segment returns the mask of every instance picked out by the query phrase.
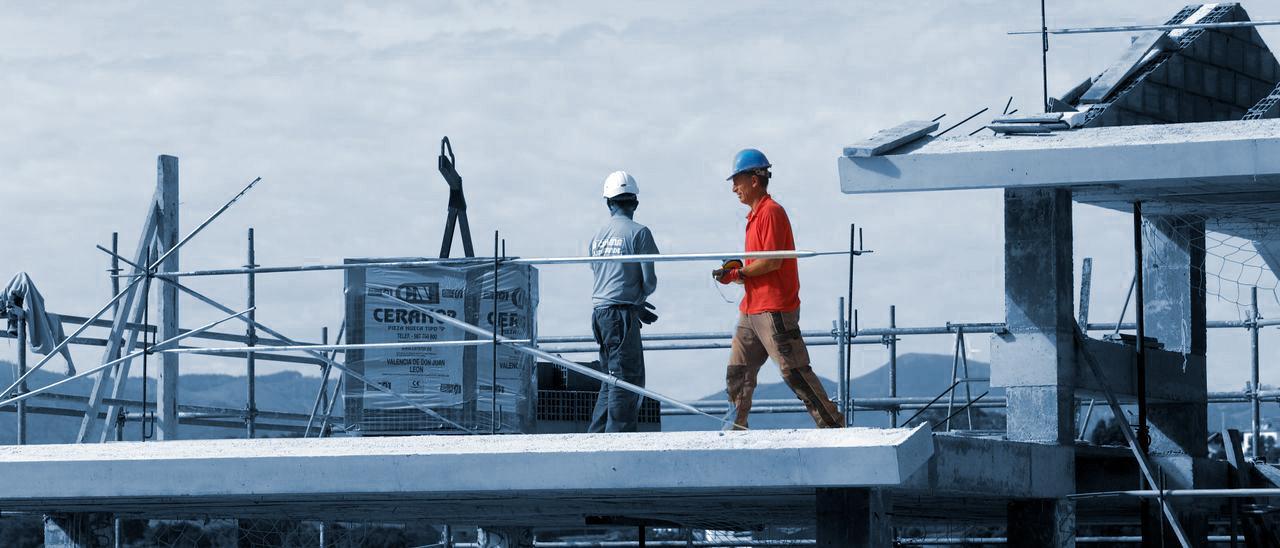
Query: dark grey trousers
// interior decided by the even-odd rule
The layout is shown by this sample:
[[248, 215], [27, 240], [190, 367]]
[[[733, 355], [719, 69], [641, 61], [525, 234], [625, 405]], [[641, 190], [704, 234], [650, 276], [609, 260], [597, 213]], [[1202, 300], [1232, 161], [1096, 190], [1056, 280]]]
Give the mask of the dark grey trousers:
[[[645, 370], [641, 338], [640, 322], [634, 308], [627, 305], [595, 309], [593, 313], [593, 334], [600, 347], [600, 362], [603, 370], [624, 381], [643, 387], [645, 383]], [[588, 432], [634, 432], [638, 430], [638, 415], [641, 395], [602, 383]]]

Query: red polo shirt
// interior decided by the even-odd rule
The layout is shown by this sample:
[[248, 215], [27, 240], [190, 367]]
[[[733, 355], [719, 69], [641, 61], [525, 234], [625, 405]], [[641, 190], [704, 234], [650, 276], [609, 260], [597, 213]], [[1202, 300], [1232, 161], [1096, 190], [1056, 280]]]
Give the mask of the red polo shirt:
[[[798, 268], [796, 258], [783, 259], [780, 268], [764, 275], [744, 277], [745, 295], [740, 304], [740, 312], [747, 314], [756, 314], [766, 312], [793, 312], [800, 308]], [[784, 209], [766, 193], [748, 215], [746, 231], [745, 248], [747, 252], [760, 251], [795, 250], [795, 245], [789, 219]], [[755, 260], [747, 259], [744, 264], [751, 264]]]

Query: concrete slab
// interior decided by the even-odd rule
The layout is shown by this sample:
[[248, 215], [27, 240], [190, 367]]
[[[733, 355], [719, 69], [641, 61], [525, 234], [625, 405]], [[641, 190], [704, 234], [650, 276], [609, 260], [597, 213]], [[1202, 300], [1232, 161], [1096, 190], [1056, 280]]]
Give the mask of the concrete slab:
[[849, 194], [996, 188], [1071, 187], [1074, 200], [1127, 210], [1135, 199], [1164, 201], [1184, 208], [1180, 213], [1208, 210], [1220, 204], [1228, 214], [1237, 204], [1259, 205], [1280, 203], [1280, 119], [1093, 128], [1057, 132], [1039, 136], [996, 136], [948, 137], [909, 144], [892, 154], [866, 158], [839, 157], [838, 164], [842, 191]]
[[0, 483], [0, 509], [71, 513], [109, 510], [140, 515], [189, 515], [242, 516], [246, 514], [372, 516], [400, 515], [523, 525], [583, 523], [584, 515], [664, 515], [688, 521], [762, 517], [789, 509], [806, 520], [812, 520], [813, 494], [818, 487], [895, 487], [922, 468], [934, 452], [928, 428], [898, 429], [851, 428], [836, 430], [797, 430], [505, 436], [222, 440], [0, 447], [0, 467], [6, 479]]
[[871, 157], [887, 153], [907, 143], [923, 138], [940, 126], [937, 122], [925, 121], [909, 121], [898, 126], [882, 130], [865, 141], [849, 145], [844, 148], [844, 155], [851, 157]]
[[1168, 188], [1174, 196], [1197, 185], [1236, 183], [1232, 191], [1280, 191], [1280, 156], [1280, 119], [1090, 128], [1056, 132], [1045, 136], [999, 136], [945, 137], [907, 146], [895, 153], [873, 158], [838, 158], [842, 192], [851, 194], [996, 188], [1109, 186], [1119, 192], [1137, 196], [1136, 191]]

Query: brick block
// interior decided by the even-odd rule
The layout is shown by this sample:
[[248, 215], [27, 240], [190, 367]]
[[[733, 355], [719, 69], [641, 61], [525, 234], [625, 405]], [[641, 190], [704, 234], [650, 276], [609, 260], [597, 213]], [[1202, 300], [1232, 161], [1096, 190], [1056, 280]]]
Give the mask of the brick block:
[[1193, 93], [1200, 94], [1205, 94], [1205, 85], [1204, 64], [1197, 61], [1188, 60], [1184, 63], [1185, 69], [1185, 89]]
[[1236, 75], [1232, 70], [1218, 70], [1218, 87], [1214, 94], [1215, 97], [1221, 100], [1229, 102], [1234, 102], [1235, 97]]
[[1211, 102], [1207, 97], [1201, 96], [1192, 96], [1192, 100], [1194, 104], [1193, 120], [1184, 120], [1184, 122], [1202, 122], [1212, 120], [1212, 106]]
[[1201, 72], [1203, 76], [1203, 85], [1199, 93], [1209, 96], [1214, 96], [1218, 94], [1221, 72], [1216, 66], [1208, 65], [1201, 65]]
[[1179, 51], [1179, 55], [1187, 59], [1196, 61], [1205, 62], [1210, 61], [1209, 44], [1207, 40], [1198, 39], [1191, 42], [1191, 44]]
[[1213, 117], [1210, 121], [1222, 121], [1237, 120], [1244, 114], [1241, 111], [1239, 116], [1233, 115], [1233, 110], [1230, 105], [1220, 102], [1214, 102], [1213, 113]]
[[1208, 32], [1201, 36], [1200, 40], [1207, 41], [1209, 56], [1209, 62], [1217, 66], [1227, 66], [1228, 62], [1226, 43], [1229, 39], [1223, 33], [1213, 32]]
[[1142, 87], [1143, 95], [1143, 102], [1142, 107], [1138, 112], [1145, 114], [1154, 114], [1160, 111], [1163, 98], [1167, 89], [1163, 86], [1153, 85], [1145, 85]]
[[1241, 76], [1236, 79], [1236, 86], [1235, 101], [1236, 105], [1246, 109], [1252, 106], [1261, 96], [1253, 94], [1253, 80]]
[[1260, 77], [1262, 69], [1262, 49], [1254, 45], [1250, 44], [1244, 51], [1244, 64], [1245, 68], [1244, 72], [1255, 77]]
[[1195, 120], [1194, 100], [1186, 94], [1180, 94], [1178, 102], [1178, 116], [1176, 120], [1178, 122], [1191, 122]]
[[1221, 66], [1240, 72], [1247, 72], [1247, 67], [1245, 60], [1245, 51], [1246, 47], [1245, 43], [1237, 39], [1232, 38], [1226, 41], [1226, 50], [1225, 63]]
[[1263, 52], [1261, 61], [1262, 65], [1260, 72], [1260, 76], [1264, 81], [1271, 82], [1278, 82], [1277, 73], [1280, 72], [1280, 66], [1274, 56], [1268, 52]]
[[1178, 121], [1179, 109], [1179, 98], [1180, 94], [1172, 92], [1163, 94], [1161, 102], [1160, 116], [1167, 123], [1173, 123]]
[[1181, 55], [1176, 55], [1165, 63], [1163, 67], [1157, 71], [1165, 74], [1165, 78], [1169, 86], [1176, 89], [1183, 88], [1186, 80], [1184, 76], [1186, 69], [1185, 63]]

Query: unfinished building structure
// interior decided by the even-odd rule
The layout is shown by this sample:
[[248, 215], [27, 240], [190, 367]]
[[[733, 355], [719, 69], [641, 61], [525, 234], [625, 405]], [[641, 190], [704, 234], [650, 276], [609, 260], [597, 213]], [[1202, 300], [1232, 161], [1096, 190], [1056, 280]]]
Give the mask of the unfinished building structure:
[[[1207, 461], [1205, 231], [1221, 232], [1254, 241], [1264, 258], [1279, 217], [1280, 122], [1276, 121], [1280, 67], [1254, 28], [1212, 25], [1249, 20], [1237, 3], [1188, 5], [1165, 24], [1204, 26], [1141, 33], [1116, 63], [1048, 104], [1045, 114], [997, 118], [989, 127], [996, 135], [937, 140], [907, 131], [881, 136], [881, 141], [910, 135], [913, 140], [885, 153], [852, 155], [840, 159], [841, 188], [846, 194], [1004, 188], [1006, 333], [992, 337], [992, 384], [1007, 387], [1007, 439], [1065, 448], [1073, 472], [1038, 502], [1016, 502], [1010, 508], [1024, 505], [1042, 533], [1059, 531], [1049, 525], [1071, 521], [1084, 525], [1086, 516], [1063, 498], [1070, 494], [1114, 490], [1126, 484], [1136, 489], [1136, 468], [1117, 474], [1115, 455], [1076, 446], [1077, 400], [1110, 397], [1137, 410], [1135, 444], [1153, 466], [1154, 487], [1189, 489], [1228, 486], [1220, 463]], [[1137, 263], [1138, 328], [1142, 341], [1084, 339], [1073, 305], [1072, 200], [1134, 214]], [[1205, 511], [1220, 508], [1221, 501], [1179, 500], [1175, 514], [1192, 544], [1205, 543]], [[1071, 539], [1041, 537], [1038, 544], [1062, 545]], [[1010, 539], [1021, 529], [1010, 517]]]
[[[1275, 473], [1268, 465], [1234, 458], [1232, 470], [1207, 458], [1205, 232], [1218, 231], [1251, 239], [1268, 260], [1280, 205], [1280, 66], [1252, 27], [1212, 27], [1248, 19], [1237, 4], [1188, 5], [1168, 22], [1199, 27], [1156, 30], [1139, 36], [1116, 64], [1050, 102], [1044, 114], [997, 119], [988, 126], [997, 134], [934, 139], [932, 124], [903, 126], [847, 148], [838, 161], [841, 188], [846, 194], [1004, 188], [1006, 318], [992, 330], [992, 383], [1006, 388], [1007, 430], [999, 435], [965, 435], [912, 428], [726, 432], [179, 441], [178, 353], [162, 353], [157, 436], [165, 442], [0, 447], [0, 510], [45, 513], [47, 546], [95, 547], [114, 517], [178, 518], [204, 516], [309, 520], [410, 519], [482, 526], [489, 546], [530, 546], [526, 528], [642, 525], [749, 530], [765, 525], [815, 526], [817, 546], [887, 546], [910, 543], [898, 533], [911, 526], [927, 527], [945, 516], [1006, 531], [989, 542], [1020, 546], [1068, 546], [1119, 527], [1153, 542], [1207, 543], [1223, 499], [1202, 498], [1209, 488], [1256, 486]], [[1139, 271], [1137, 337], [1105, 340], [1090, 339], [1075, 312], [1071, 205], [1075, 201], [1134, 213]], [[155, 235], [159, 261], [141, 244], [133, 260], [154, 272], [131, 283], [161, 283], [160, 341], [184, 335], [178, 327], [177, 291], [190, 291], [163, 274], [178, 271], [177, 158], [161, 157], [156, 206], [149, 212], [144, 238]], [[1108, 402], [1121, 418], [1138, 411], [1129, 447], [1099, 447], [1077, 443], [1078, 402], [1090, 398]], [[93, 427], [99, 407], [118, 400], [97, 385], [87, 403], [80, 440], [107, 439]], [[1265, 519], [1246, 519], [1242, 534], [1253, 543], [1267, 535]], [[103, 361], [133, 351], [136, 340], [112, 340]], [[310, 358], [345, 371], [345, 364], [313, 347]], [[1105, 499], [1080, 496], [1125, 490]], [[836, 335], [847, 342], [855, 336], [842, 327]], [[1147, 530], [1136, 529], [1145, 510]]]

